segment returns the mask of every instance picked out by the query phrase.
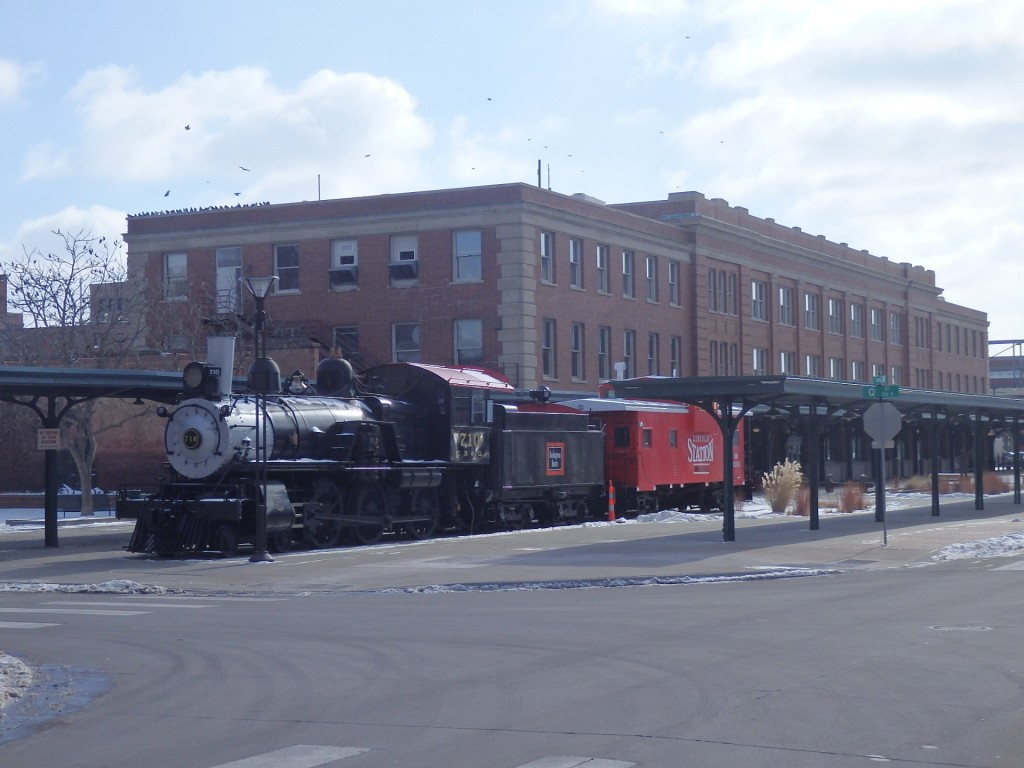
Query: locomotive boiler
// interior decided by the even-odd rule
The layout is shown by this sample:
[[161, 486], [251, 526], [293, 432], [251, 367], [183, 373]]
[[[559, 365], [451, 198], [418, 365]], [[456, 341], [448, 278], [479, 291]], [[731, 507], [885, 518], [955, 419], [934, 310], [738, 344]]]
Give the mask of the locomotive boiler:
[[[357, 378], [346, 360], [323, 360], [310, 391], [293, 394], [275, 382], [266, 396], [189, 391], [174, 409], [163, 409], [168, 476], [157, 487], [119, 493], [117, 515], [137, 520], [128, 550], [166, 555], [213, 550], [229, 555], [255, 540], [260, 508], [263, 504], [269, 548], [280, 552], [298, 541], [313, 547], [331, 547], [343, 539], [370, 544], [389, 531], [423, 539], [441, 528], [471, 530], [487, 526], [578, 520], [601, 511], [604, 491], [602, 440], [583, 414], [537, 414], [520, 411], [509, 401], [515, 389], [501, 377], [484, 370], [399, 362], [370, 369]], [[185, 382], [202, 380], [194, 362], [184, 373]]]

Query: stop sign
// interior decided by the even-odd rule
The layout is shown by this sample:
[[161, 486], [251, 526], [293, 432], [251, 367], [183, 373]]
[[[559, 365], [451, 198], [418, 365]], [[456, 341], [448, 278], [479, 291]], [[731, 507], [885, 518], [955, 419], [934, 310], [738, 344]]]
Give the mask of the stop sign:
[[900, 431], [902, 427], [902, 415], [897, 407], [888, 402], [879, 402], [871, 405], [865, 412], [863, 416], [863, 429], [875, 441], [883, 443], [893, 439]]

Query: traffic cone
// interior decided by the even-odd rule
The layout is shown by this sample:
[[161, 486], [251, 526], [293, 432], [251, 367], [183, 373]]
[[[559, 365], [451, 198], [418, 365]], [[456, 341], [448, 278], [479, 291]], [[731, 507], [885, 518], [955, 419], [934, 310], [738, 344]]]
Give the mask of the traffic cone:
[[613, 522], [616, 520], [616, 511], [615, 513], [616, 497], [615, 488], [613, 483], [609, 481], [608, 488], [608, 521]]

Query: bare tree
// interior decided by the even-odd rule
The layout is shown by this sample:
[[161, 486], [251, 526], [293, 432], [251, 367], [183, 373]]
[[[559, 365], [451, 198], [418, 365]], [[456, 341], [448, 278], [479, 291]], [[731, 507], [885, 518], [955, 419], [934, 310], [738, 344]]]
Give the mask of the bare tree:
[[[145, 346], [143, 313], [149, 301], [144, 285], [128, 278], [120, 242], [82, 232], [70, 233], [59, 230], [53, 232], [63, 246], [56, 252], [23, 249], [24, 258], [0, 264], [0, 269], [6, 274], [8, 311], [0, 319], [0, 341], [5, 362], [25, 365], [69, 367], [118, 368], [136, 357]], [[95, 434], [113, 426], [98, 423], [98, 402], [86, 399], [68, 410], [61, 422], [62, 443], [74, 462], [81, 481], [83, 515], [93, 514], [91, 478], [96, 449]], [[140, 407], [137, 415], [145, 413], [146, 407]]]

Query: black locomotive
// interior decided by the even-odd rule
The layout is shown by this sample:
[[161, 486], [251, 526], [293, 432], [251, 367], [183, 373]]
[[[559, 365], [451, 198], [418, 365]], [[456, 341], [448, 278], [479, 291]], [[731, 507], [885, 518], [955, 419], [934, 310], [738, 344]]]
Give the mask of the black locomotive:
[[318, 367], [315, 385], [297, 393], [282, 390], [276, 366], [265, 357], [257, 363], [271, 363], [250, 373], [250, 390], [268, 395], [199, 392], [205, 365], [194, 362], [185, 368], [185, 398], [172, 410], [163, 409], [168, 477], [151, 489], [120, 492], [116, 515], [137, 520], [128, 550], [164, 555], [208, 551], [231, 555], [257, 539], [261, 505], [265, 503], [265, 536], [270, 550], [283, 551], [298, 542], [316, 548], [332, 547], [343, 540], [372, 544], [389, 531], [423, 539], [442, 529], [473, 531], [495, 526], [517, 527], [535, 522], [571, 522], [602, 514], [606, 506], [601, 433], [588, 426], [587, 414], [520, 410], [514, 403], [514, 388], [500, 376], [483, 370], [400, 362], [372, 368], [356, 377], [347, 361], [328, 358]]

